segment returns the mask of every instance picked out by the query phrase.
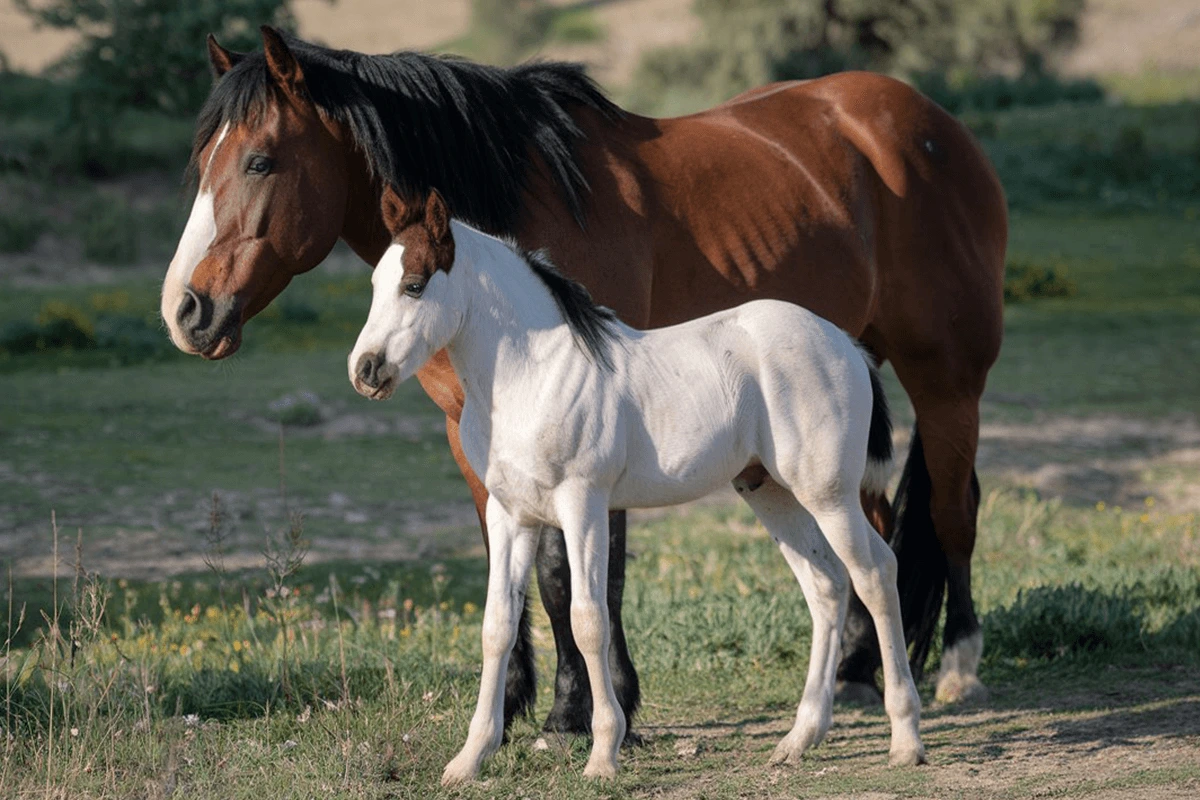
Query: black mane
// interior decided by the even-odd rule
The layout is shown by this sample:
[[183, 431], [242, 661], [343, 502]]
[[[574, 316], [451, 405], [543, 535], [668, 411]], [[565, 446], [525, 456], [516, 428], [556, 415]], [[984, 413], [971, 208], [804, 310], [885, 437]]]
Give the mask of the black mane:
[[[614, 120], [623, 114], [584, 72], [583, 65], [557, 62], [531, 62], [511, 68], [498, 68], [455, 58], [408, 52], [373, 56], [350, 51], [336, 51], [286, 36], [287, 44], [301, 67], [311, 99], [324, 113], [348, 126], [376, 181], [390, 181], [406, 201], [424, 197], [432, 187], [438, 189], [448, 202], [451, 215], [493, 235], [513, 235], [533, 154], [539, 155], [558, 184], [577, 223], [584, 224], [583, 196], [589, 188], [576, 159], [577, 145], [584, 135], [570, 115], [572, 108], [585, 105]], [[262, 52], [249, 53], [218, 81], [199, 115], [192, 160], [224, 123], [253, 122], [275, 93]]]
[[529, 252], [513, 247], [548, 289], [574, 336], [596, 363], [604, 369], [611, 371], [613, 367], [610, 356], [610, 343], [616, 339], [614, 324], [617, 320], [615, 313], [609, 308], [596, 304], [587, 289], [580, 283], [562, 274], [550, 259], [545, 250]]

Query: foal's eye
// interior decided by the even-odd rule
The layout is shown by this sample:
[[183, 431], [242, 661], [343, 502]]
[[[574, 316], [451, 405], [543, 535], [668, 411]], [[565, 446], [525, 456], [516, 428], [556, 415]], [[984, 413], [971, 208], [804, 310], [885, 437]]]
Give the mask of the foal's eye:
[[419, 281], [413, 281], [402, 286], [402, 290], [405, 295], [415, 298], [419, 298], [425, 289], [425, 282]]
[[271, 172], [273, 165], [273, 160], [267, 156], [259, 155], [252, 155], [247, 162], [246, 170], [247, 174], [261, 176], [267, 175]]

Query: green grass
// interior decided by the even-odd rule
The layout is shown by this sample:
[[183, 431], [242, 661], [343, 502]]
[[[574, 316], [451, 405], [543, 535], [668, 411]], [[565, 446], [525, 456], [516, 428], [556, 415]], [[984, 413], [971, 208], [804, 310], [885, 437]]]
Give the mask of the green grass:
[[1154, 416], [1200, 412], [1200, 372], [1193, 368], [1200, 355], [1200, 255], [1195, 234], [1198, 210], [1189, 208], [1179, 213], [1099, 214], [1061, 209], [1013, 214], [1009, 252], [1012, 259], [1062, 264], [1077, 290], [1073, 296], [1008, 305], [1003, 352], [989, 379], [989, 390], [1030, 396], [1039, 410], [1069, 413], [1125, 413]]
[[[20, 793], [50, 785], [74, 796], [112, 796], [173, 785], [191, 797], [249, 797], [288, 791], [290, 796], [434, 797], [441, 768], [462, 742], [477, 685], [483, 565], [478, 559], [430, 571], [396, 567], [318, 568], [285, 581], [287, 597], [270, 597], [274, 583], [250, 575], [225, 577], [231, 601], [222, 607], [211, 574], [164, 583], [83, 584], [73, 596], [70, 580], [60, 581], [60, 602], [85, 608], [70, 629], [77, 651], [42, 626], [42, 639], [8, 657], [5, 726], [18, 736], [4, 754], [4, 775]], [[710, 796], [742, 796], [747, 784], [815, 796], [836, 791], [896, 791], [907, 795], [936, 790], [934, 769], [883, 771], [886, 737], [878, 711], [840, 716], [844, 729], [814, 753], [807, 767], [779, 772], [763, 765], [802, 690], [810, 627], [799, 589], [767, 536], [740, 507], [670, 516], [633, 529], [626, 620], [648, 700], [641, 724], [656, 734], [647, 748], [624, 755], [625, 771], [614, 784], [591, 784], [579, 777], [587, 742], [578, 739], [539, 753], [530, 747], [538, 734], [530, 721], [519, 722], [509, 744], [484, 767], [483, 783], [452, 794], [465, 797], [530, 796], [631, 797], [692, 785]], [[1195, 516], [1071, 509], [1010, 493], [991, 493], [982, 510], [977, 596], [991, 642], [981, 675], [997, 694], [998, 718], [983, 724], [992, 741], [1020, 735], [1012, 719], [1039, 726], [1055, 691], [1110, 696], [1131, 673], [1140, 675], [1143, 695], [1110, 713], [1140, 714], [1143, 707], [1185, 702], [1188, 694], [1149, 662], [1200, 676], [1200, 534]], [[1043, 625], [1049, 607], [1101, 645], [1032, 654], [1007, 632]], [[963, 742], [953, 712], [932, 707], [925, 715], [931, 758], [944, 763]], [[1073, 603], [1031, 604], [1028, 588], [1055, 586], [1121, 605], [1122, 614], [1073, 613]], [[675, 745], [704, 729], [710, 731], [697, 756], [681, 761]], [[1196, 777], [1183, 766], [1136, 782], [1173, 785]], [[87, 599], [111, 594], [102, 623], [88, 623]], [[1065, 721], [1094, 706], [1050, 702]], [[543, 675], [550, 665], [544, 619], [539, 619]], [[851, 773], [829, 768], [849, 758], [862, 766]], [[148, 595], [158, 606], [153, 618], [142, 612]]]

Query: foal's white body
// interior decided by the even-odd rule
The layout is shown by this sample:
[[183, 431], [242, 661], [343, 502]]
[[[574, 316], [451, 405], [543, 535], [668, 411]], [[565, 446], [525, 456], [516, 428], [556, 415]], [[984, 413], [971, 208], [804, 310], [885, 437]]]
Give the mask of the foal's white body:
[[[608, 665], [609, 633], [605, 601], [609, 509], [664, 506], [699, 498], [732, 480], [774, 538], [802, 585], [813, 619], [813, 642], [807, 682], [794, 727], [775, 750], [774, 761], [793, 761], [822, 738], [830, 725], [839, 642], [851, 581], [875, 620], [883, 653], [886, 707], [892, 722], [892, 761], [918, 764], [924, 757], [918, 733], [919, 701], [906, 660], [892, 552], [868, 525], [858, 499], [868, 469], [867, 442], [872, 403], [869, 367], [853, 340], [835, 326], [792, 304], [762, 300], [666, 329], [640, 332], [614, 321], [607, 366], [581, 346], [540, 277], [508, 245], [453, 222], [456, 256], [451, 270], [434, 273], [420, 299], [402, 295], [403, 247], [393, 244], [375, 271], [372, 311], [348, 362], [358, 391], [379, 397], [445, 347], [466, 395], [460, 430], [464, 453], [488, 489], [489, 581], [483, 628], [484, 663], [479, 701], [464, 748], [445, 770], [444, 783], [470, 779], [501, 741], [504, 679], [540, 530], [549, 524], [565, 533], [572, 579], [572, 625], [593, 689], [593, 750], [584, 774], [614, 775], [625, 723], [612, 688]], [[383, 388], [373, 392], [359, 382], [357, 364], [382, 356]], [[751, 464], [761, 464], [770, 476], [760, 486], [734, 480]], [[867, 483], [887, 479], [877, 464]]]

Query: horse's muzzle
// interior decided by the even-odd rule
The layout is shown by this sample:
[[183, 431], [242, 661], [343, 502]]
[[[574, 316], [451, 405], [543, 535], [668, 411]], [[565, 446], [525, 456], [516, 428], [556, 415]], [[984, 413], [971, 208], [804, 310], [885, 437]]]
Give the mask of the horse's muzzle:
[[206, 359], [217, 360], [230, 356], [241, 346], [240, 311], [236, 298], [214, 299], [189, 287], [185, 290], [176, 314], [177, 329], [191, 349]]
[[356, 390], [362, 395], [371, 399], [380, 400], [387, 399], [391, 395], [396, 383], [395, 376], [390, 374], [383, 355], [379, 353], [366, 353], [361, 356], [356, 364], [353, 383]]

